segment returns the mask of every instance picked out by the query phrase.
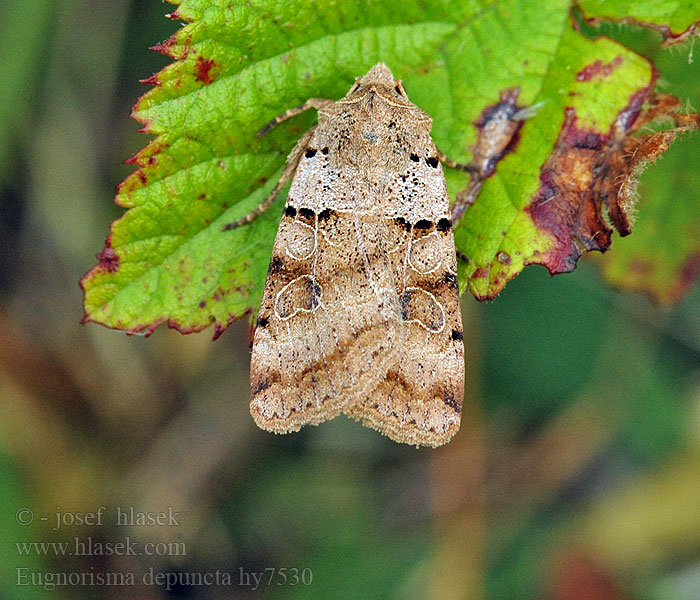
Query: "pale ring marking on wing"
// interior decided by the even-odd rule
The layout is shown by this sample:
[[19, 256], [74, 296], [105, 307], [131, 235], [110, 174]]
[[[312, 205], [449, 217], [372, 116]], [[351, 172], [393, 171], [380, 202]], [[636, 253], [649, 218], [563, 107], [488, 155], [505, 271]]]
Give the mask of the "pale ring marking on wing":
[[405, 288], [404, 293], [408, 292], [421, 294], [428, 297], [428, 302], [439, 308], [441, 316], [440, 322], [440, 326], [436, 329], [431, 328], [419, 318], [414, 318], [406, 319], [403, 323], [408, 323], [415, 322], [427, 331], [431, 333], [439, 333], [444, 330], [446, 323], [446, 317], [444, 308], [441, 303], [437, 300], [433, 294], [421, 288], [412, 286]]
[[[410, 266], [416, 271], [423, 275], [429, 274], [434, 272], [439, 268], [442, 263], [442, 251], [437, 230], [415, 240], [411, 240], [408, 254]], [[417, 264], [419, 259], [425, 257], [421, 255], [427, 255], [433, 262], [425, 261], [425, 268]]]
[[[311, 257], [317, 249], [317, 236], [315, 228], [301, 221], [295, 220], [287, 233], [288, 237], [287, 245], [284, 252], [290, 257], [297, 260], [305, 260]], [[309, 236], [309, 232], [302, 228], [310, 229], [311, 237]], [[297, 228], [297, 235], [292, 228]], [[298, 229], [301, 225], [302, 229]]]
[[[321, 305], [322, 289], [313, 276], [309, 275], [302, 275], [289, 282], [277, 293], [274, 304], [274, 310], [277, 317], [282, 321], [286, 321], [292, 318], [300, 312], [311, 313], [317, 310]], [[293, 295], [295, 292], [301, 294], [302, 299], [308, 293], [311, 286], [311, 306], [300, 306], [295, 303]], [[281, 310], [282, 304], [287, 301], [291, 301], [293, 311], [289, 312]], [[318, 295], [314, 294], [316, 287], [318, 290]], [[307, 283], [300, 283], [303, 281]]]

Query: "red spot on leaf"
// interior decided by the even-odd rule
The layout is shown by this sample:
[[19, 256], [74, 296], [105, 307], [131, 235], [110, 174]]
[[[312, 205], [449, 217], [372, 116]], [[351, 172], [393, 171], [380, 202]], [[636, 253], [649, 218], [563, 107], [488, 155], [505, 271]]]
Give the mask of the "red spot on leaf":
[[205, 84], [211, 84], [215, 80], [216, 76], [211, 73], [212, 69], [215, 65], [215, 61], [212, 59], [205, 59], [201, 56], [199, 56], [196, 62], [195, 69], [195, 77], [197, 81], [201, 81]]
[[153, 141], [144, 148], [132, 156], [124, 160], [124, 164], [133, 164], [142, 167], [153, 164], [159, 154], [160, 154], [169, 147], [169, 144], [157, 141]]
[[587, 82], [594, 79], [599, 80], [609, 77], [611, 75], [615, 68], [619, 67], [625, 60], [620, 56], [617, 56], [614, 60], [609, 63], [604, 63], [600, 60], [596, 60], [595, 62], [585, 66], [582, 70], [578, 72], [576, 77], [577, 81], [583, 81]]
[[489, 269], [486, 267], [478, 267], [471, 276], [470, 278], [473, 279], [488, 279], [489, 275]]
[[103, 250], [95, 256], [99, 262], [96, 268], [101, 268], [111, 273], [117, 272], [119, 268], [119, 262], [120, 258], [110, 246], [110, 238], [108, 237]]

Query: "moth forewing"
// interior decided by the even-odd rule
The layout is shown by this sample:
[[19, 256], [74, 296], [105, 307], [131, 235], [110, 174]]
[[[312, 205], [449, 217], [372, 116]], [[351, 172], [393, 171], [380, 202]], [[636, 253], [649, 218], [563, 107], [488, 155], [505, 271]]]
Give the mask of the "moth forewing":
[[463, 388], [464, 359], [455, 252], [446, 186], [437, 151], [430, 137], [431, 118], [408, 100], [399, 82], [381, 62], [356, 82], [345, 98], [335, 102], [314, 100], [319, 109], [319, 123], [289, 155], [287, 173], [293, 179], [275, 242], [254, 337], [251, 364], [251, 411], [258, 426], [281, 434], [346, 413], [398, 441], [418, 445], [437, 446], [449, 440], [459, 427]]

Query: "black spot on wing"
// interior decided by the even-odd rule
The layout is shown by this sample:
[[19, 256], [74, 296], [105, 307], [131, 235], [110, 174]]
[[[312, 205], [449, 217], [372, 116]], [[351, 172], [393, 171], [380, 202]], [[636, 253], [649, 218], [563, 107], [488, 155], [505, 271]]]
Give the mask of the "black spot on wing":
[[271, 259], [268, 270], [268, 274], [277, 274], [283, 270], [284, 264], [282, 260], [278, 256], [273, 256]]
[[459, 287], [458, 283], [458, 279], [456, 275], [452, 273], [448, 272], [445, 276], [444, 279], [445, 283], [451, 288], [457, 291]]
[[437, 229], [442, 232], [445, 232], [451, 229], [452, 225], [452, 221], [446, 218], [442, 218], [438, 221], [437, 225]]
[[405, 230], [408, 231], [412, 228], [411, 227], [410, 223], [403, 217], [395, 217], [394, 222]]
[[448, 406], [452, 408], [457, 412], [461, 412], [461, 408], [455, 399], [451, 391], [445, 390], [443, 397], [444, 403]]
[[312, 219], [315, 214], [315, 213], [312, 209], [305, 207], [299, 209], [299, 216], [307, 220]]
[[253, 390], [252, 395], [256, 395], [268, 388], [270, 385], [270, 379], [266, 378], [259, 381]]

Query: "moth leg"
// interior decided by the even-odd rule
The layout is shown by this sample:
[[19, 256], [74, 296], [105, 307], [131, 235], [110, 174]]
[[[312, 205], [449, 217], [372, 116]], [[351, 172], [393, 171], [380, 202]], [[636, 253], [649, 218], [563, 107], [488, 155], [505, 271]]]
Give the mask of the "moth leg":
[[311, 98], [302, 104], [286, 111], [275, 117], [258, 132], [257, 137], [260, 138], [264, 136], [269, 130], [283, 122], [309, 109], [314, 108], [319, 110], [328, 106], [334, 103], [332, 100], [317, 98]]
[[477, 177], [472, 179], [466, 188], [457, 193], [455, 200], [451, 208], [452, 220], [454, 224], [460, 220], [467, 209], [474, 204], [475, 199], [483, 184], [483, 180]]
[[468, 193], [472, 190], [474, 184], [479, 181], [480, 169], [472, 163], [465, 164], [456, 162], [448, 157], [437, 148], [437, 158], [448, 167], [471, 173], [472, 178], [468, 187], [457, 194], [452, 210], [452, 216], [453, 222], [457, 222], [461, 217], [465, 211], [473, 202], [472, 194]]
[[[248, 214], [234, 222], [226, 224], [221, 229], [226, 230], [233, 229], [251, 222], [273, 204], [277, 196], [286, 183], [293, 177], [302, 153], [316, 127], [313, 127], [301, 138], [288, 157], [285, 169], [277, 184], [266, 198], [254, 209]], [[296, 107], [292, 108], [277, 116], [268, 123], [258, 132], [257, 137], [260, 138], [277, 125], [309, 109], [314, 108], [318, 110], [333, 104], [332, 100], [320, 98], [310, 98], [304, 103]]]
[[451, 168], [454, 168], [463, 171], [471, 173], [476, 173], [479, 171], [478, 167], [471, 163], [466, 164], [457, 162], [451, 159], [444, 154], [440, 149], [436, 149], [437, 151], [437, 158], [444, 164]]
[[277, 196], [284, 186], [294, 175], [300, 159], [308, 144], [308, 142], [316, 129], [315, 125], [302, 136], [288, 157], [285, 168], [278, 182], [268, 195], [259, 205], [246, 215], [235, 221], [222, 226], [222, 230], [230, 230], [241, 226], [251, 222], [273, 204]]

